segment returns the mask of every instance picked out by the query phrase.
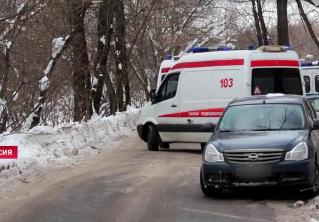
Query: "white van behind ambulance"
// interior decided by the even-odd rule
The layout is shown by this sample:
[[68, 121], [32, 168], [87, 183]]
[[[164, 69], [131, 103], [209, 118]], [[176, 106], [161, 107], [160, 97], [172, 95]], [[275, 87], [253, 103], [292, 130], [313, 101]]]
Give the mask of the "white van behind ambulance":
[[158, 75], [156, 89], [157, 90], [161, 83], [164, 79], [170, 70], [172, 66], [173, 67], [177, 61], [173, 58], [169, 58], [171, 59], [167, 59], [162, 62]]
[[302, 61], [301, 64], [301, 73], [303, 77], [305, 84], [305, 91], [306, 95], [319, 95], [319, 61], [308, 62], [306, 61]]
[[303, 87], [300, 72], [300, 62], [297, 54], [293, 51], [288, 51], [281, 47], [268, 46], [253, 50], [238, 50], [218, 51], [197, 53], [191, 53], [182, 57], [170, 67], [166, 67], [168, 72], [158, 88], [157, 91], [152, 93], [152, 101], [145, 105], [141, 112], [137, 128], [140, 138], [147, 142], [148, 149], [154, 151], [158, 150], [160, 145], [163, 148], [169, 148], [169, 143], [200, 143], [203, 147], [210, 137], [212, 133], [208, 126], [208, 122], [216, 124], [229, 102], [235, 98], [258, 94], [279, 93], [303, 95]]

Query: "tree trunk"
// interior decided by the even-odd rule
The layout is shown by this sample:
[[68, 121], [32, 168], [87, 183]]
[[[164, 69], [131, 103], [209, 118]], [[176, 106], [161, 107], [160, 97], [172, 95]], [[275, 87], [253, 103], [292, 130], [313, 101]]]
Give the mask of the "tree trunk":
[[107, 92], [109, 100], [109, 114], [114, 116], [117, 110], [117, 106], [116, 93], [114, 86], [114, 85], [111, 80], [110, 76], [108, 74], [106, 75], [105, 76], [105, 83], [107, 90]]
[[[125, 111], [126, 105], [130, 103], [130, 91], [129, 86], [128, 75], [126, 65], [126, 47], [125, 40], [126, 36], [125, 27], [125, 20], [123, 0], [118, 0], [116, 4], [115, 11], [115, 50], [116, 72], [116, 77], [117, 83], [116, 90], [118, 111]], [[125, 92], [126, 100], [124, 104], [123, 89], [123, 85], [125, 88]]]
[[300, 0], [296, 0], [298, 6], [299, 12], [306, 25], [309, 32], [312, 38], [318, 49], [319, 49], [319, 42], [317, 37], [314, 32], [310, 22], [307, 16], [304, 11], [302, 4]]
[[70, 28], [73, 33], [73, 37], [71, 45], [72, 47], [72, 60], [73, 80], [74, 102], [74, 121], [80, 121], [84, 118], [89, 120], [92, 115], [92, 108], [91, 87], [91, 83], [89, 66], [89, 62], [87, 50], [87, 44], [85, 36], [85, 29], [84, 20], [86, 9], [85, 4], [82, 3], [82, 1], [74, 0], [65, 0], [69, 17]]
[[[63, 40], [64, 41], [63, 45], [59, 50], [55, 52], [55, 54], [52, 53], [47, 66], [43, 73], [42, 78], [40, 81], [40, 90], [38, 102], [38, 108], [36, 109], [32, 118], [31, 129], [36, 126], [39, 125], [41, 116], [42, 110], [47, 99], [47, 97], [49, 86], [49, 81], [51, 77], [51, 75], [55, 69], [58, 61], [61, 57], [62, 53], [66, 50], [68, 46], [71, 41], [71, 37], [70, 36], [66, 36]], [[46, 83], [43, 81], [46, 80]]]
[[263, 45], [269, 45], [268, 38], [268, 31], [266, 27], [264, 19], [263, 14], [262, 8], [260, 0], [255, 0], [257, 1], [258, 17], [260, 22], [262, 35], [263, 43]]
[[[128, 73], [126, 70], [125, 75], [124, 81], [125, 97], [125, 111], [127, 107], [127, 106], [131, 105], [131, 98], [130, 89], [129, 78]], [[127, 70], [127, 66], [125, 67], [126, 69]]]
[[[10, 65], [10, 49], [5, 48], [3, 56], [5, 58], [3, 59], [4, 63], [3, 65], [4, 67], [1, 81], [0, 98], [1, 100], [5, 101], [5, 97], [7, 93], [7, 88], [8, 80]], [[2, 133], [6, 131], [6, 127], [8, 118], [6, 107], [0, 107], [2, 110], [2, 112], [0, 114], [0, 133]], [[0, 105], [2, 105], [6, 106], [7, 105], [1, 104]]]
[[287, 8], [288, 0], [277, 0], [277, 39], [278, 45], [284, 45], [289, 46], [289, 38], [288, 25]]
[[252, 8], [254, 19], [256, 30], [258, 45], [259, 46], [263, 45], [262, 39], [262, 35], [261, 31], [260, 24], [257, 11], [256, 8], [255, 0], [251, 0], [252, 4]]
[[[112, 0], [104, 0], [100, 7], [99, 13], [98, 26], [98, 43], [96, 59], [94, 67], [94, 76], [97, 81], [96, 85], [93, 85], [93, 90], [94, 108], [97, 114], [101, 114], [100, 113], [101, 102], [104, 84], [107, 82], [106, 87], [107, 87], [108, 97], [110, 104], [115, 100], [115, 90], [113, 85], [111, 81], [107, 81], [110, 79], [107, 69], [108, 57], [110, 49], [110, 44], [113, 32], [112, 24], [113, 20], [114, 12], [114, 6], [116, 3]], [[110, 106], [110, 112], [112, 115], [114, 112], [111, 108], [113, 106]]]

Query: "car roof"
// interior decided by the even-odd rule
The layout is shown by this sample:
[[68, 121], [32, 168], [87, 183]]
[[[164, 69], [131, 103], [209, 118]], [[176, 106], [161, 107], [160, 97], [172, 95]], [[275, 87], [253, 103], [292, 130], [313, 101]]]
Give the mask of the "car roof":
[[246, 105], [266, 104], [302, 104], [302, 101], [305, 100], [305, 97], [297, 95], [293, 95], [275, 94], [268, 94], [266, 95], [258, 95], [247, 97], [237, 98], [230, 102], [229, 106]]

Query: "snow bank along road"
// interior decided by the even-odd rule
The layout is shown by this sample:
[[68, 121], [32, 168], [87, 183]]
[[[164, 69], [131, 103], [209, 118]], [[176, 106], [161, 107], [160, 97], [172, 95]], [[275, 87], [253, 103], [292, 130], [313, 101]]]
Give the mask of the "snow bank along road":
[[218, 198], [206, 198], [202, 195], [199, 185], [199, 172], [201, 156], [199, 148], [193, 145], [194, 149], [181, 145], [178, 148], [156, 152], [150, 152], [146, 150], [146, 146], [134, 133], [115, 143], [104, 145], [114, 147], [88, 159], [60, 169], [53, 169], [42, 174], [30, 177], [16, 185], [11, 192], [0, 192], [0, 221], [25, 222], [47, 222], [51, 221], [80, 222], [93, 222], [110, 221], [129, 222], [178, 221], [182, 222], [201, 221], [219, 221], [223, 222], [232, 221], [250, 221], [257, 222], [280, 221], [317, 221], [309, 218], [309, 209], [305, 206], [296, 209], [292, 206], [298, 199], [280, 195], [280, 193], [270, 195], [264, 190], [254, 190], [234, 192], [230, 191]]

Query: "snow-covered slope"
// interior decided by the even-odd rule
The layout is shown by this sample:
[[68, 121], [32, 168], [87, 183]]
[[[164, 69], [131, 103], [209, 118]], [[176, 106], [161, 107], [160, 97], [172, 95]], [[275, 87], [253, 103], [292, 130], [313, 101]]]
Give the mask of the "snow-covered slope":
[[135, 129], [139, 113], [139, 109], [129, 108], [127, 112], [117, 113], [116, 116], [104, 117], [95, 116], [89, 121], [85, 123], [76, 123], [55, 128], [42, 126], [36, 127], [27, 132], [7, 135], [0, 135], [0, 145], [18, 146], [19, 152], [19, 156], [18, 160], [6, 160], [0, 159], [0, 180], [15, 175], [22, 173], [27, 169], [51, 167], [57, 165], [68, 164], [77, 159], [97, 153], [106, 148], [108, 143], [114, 141], [120, 137], [130, 134]]

